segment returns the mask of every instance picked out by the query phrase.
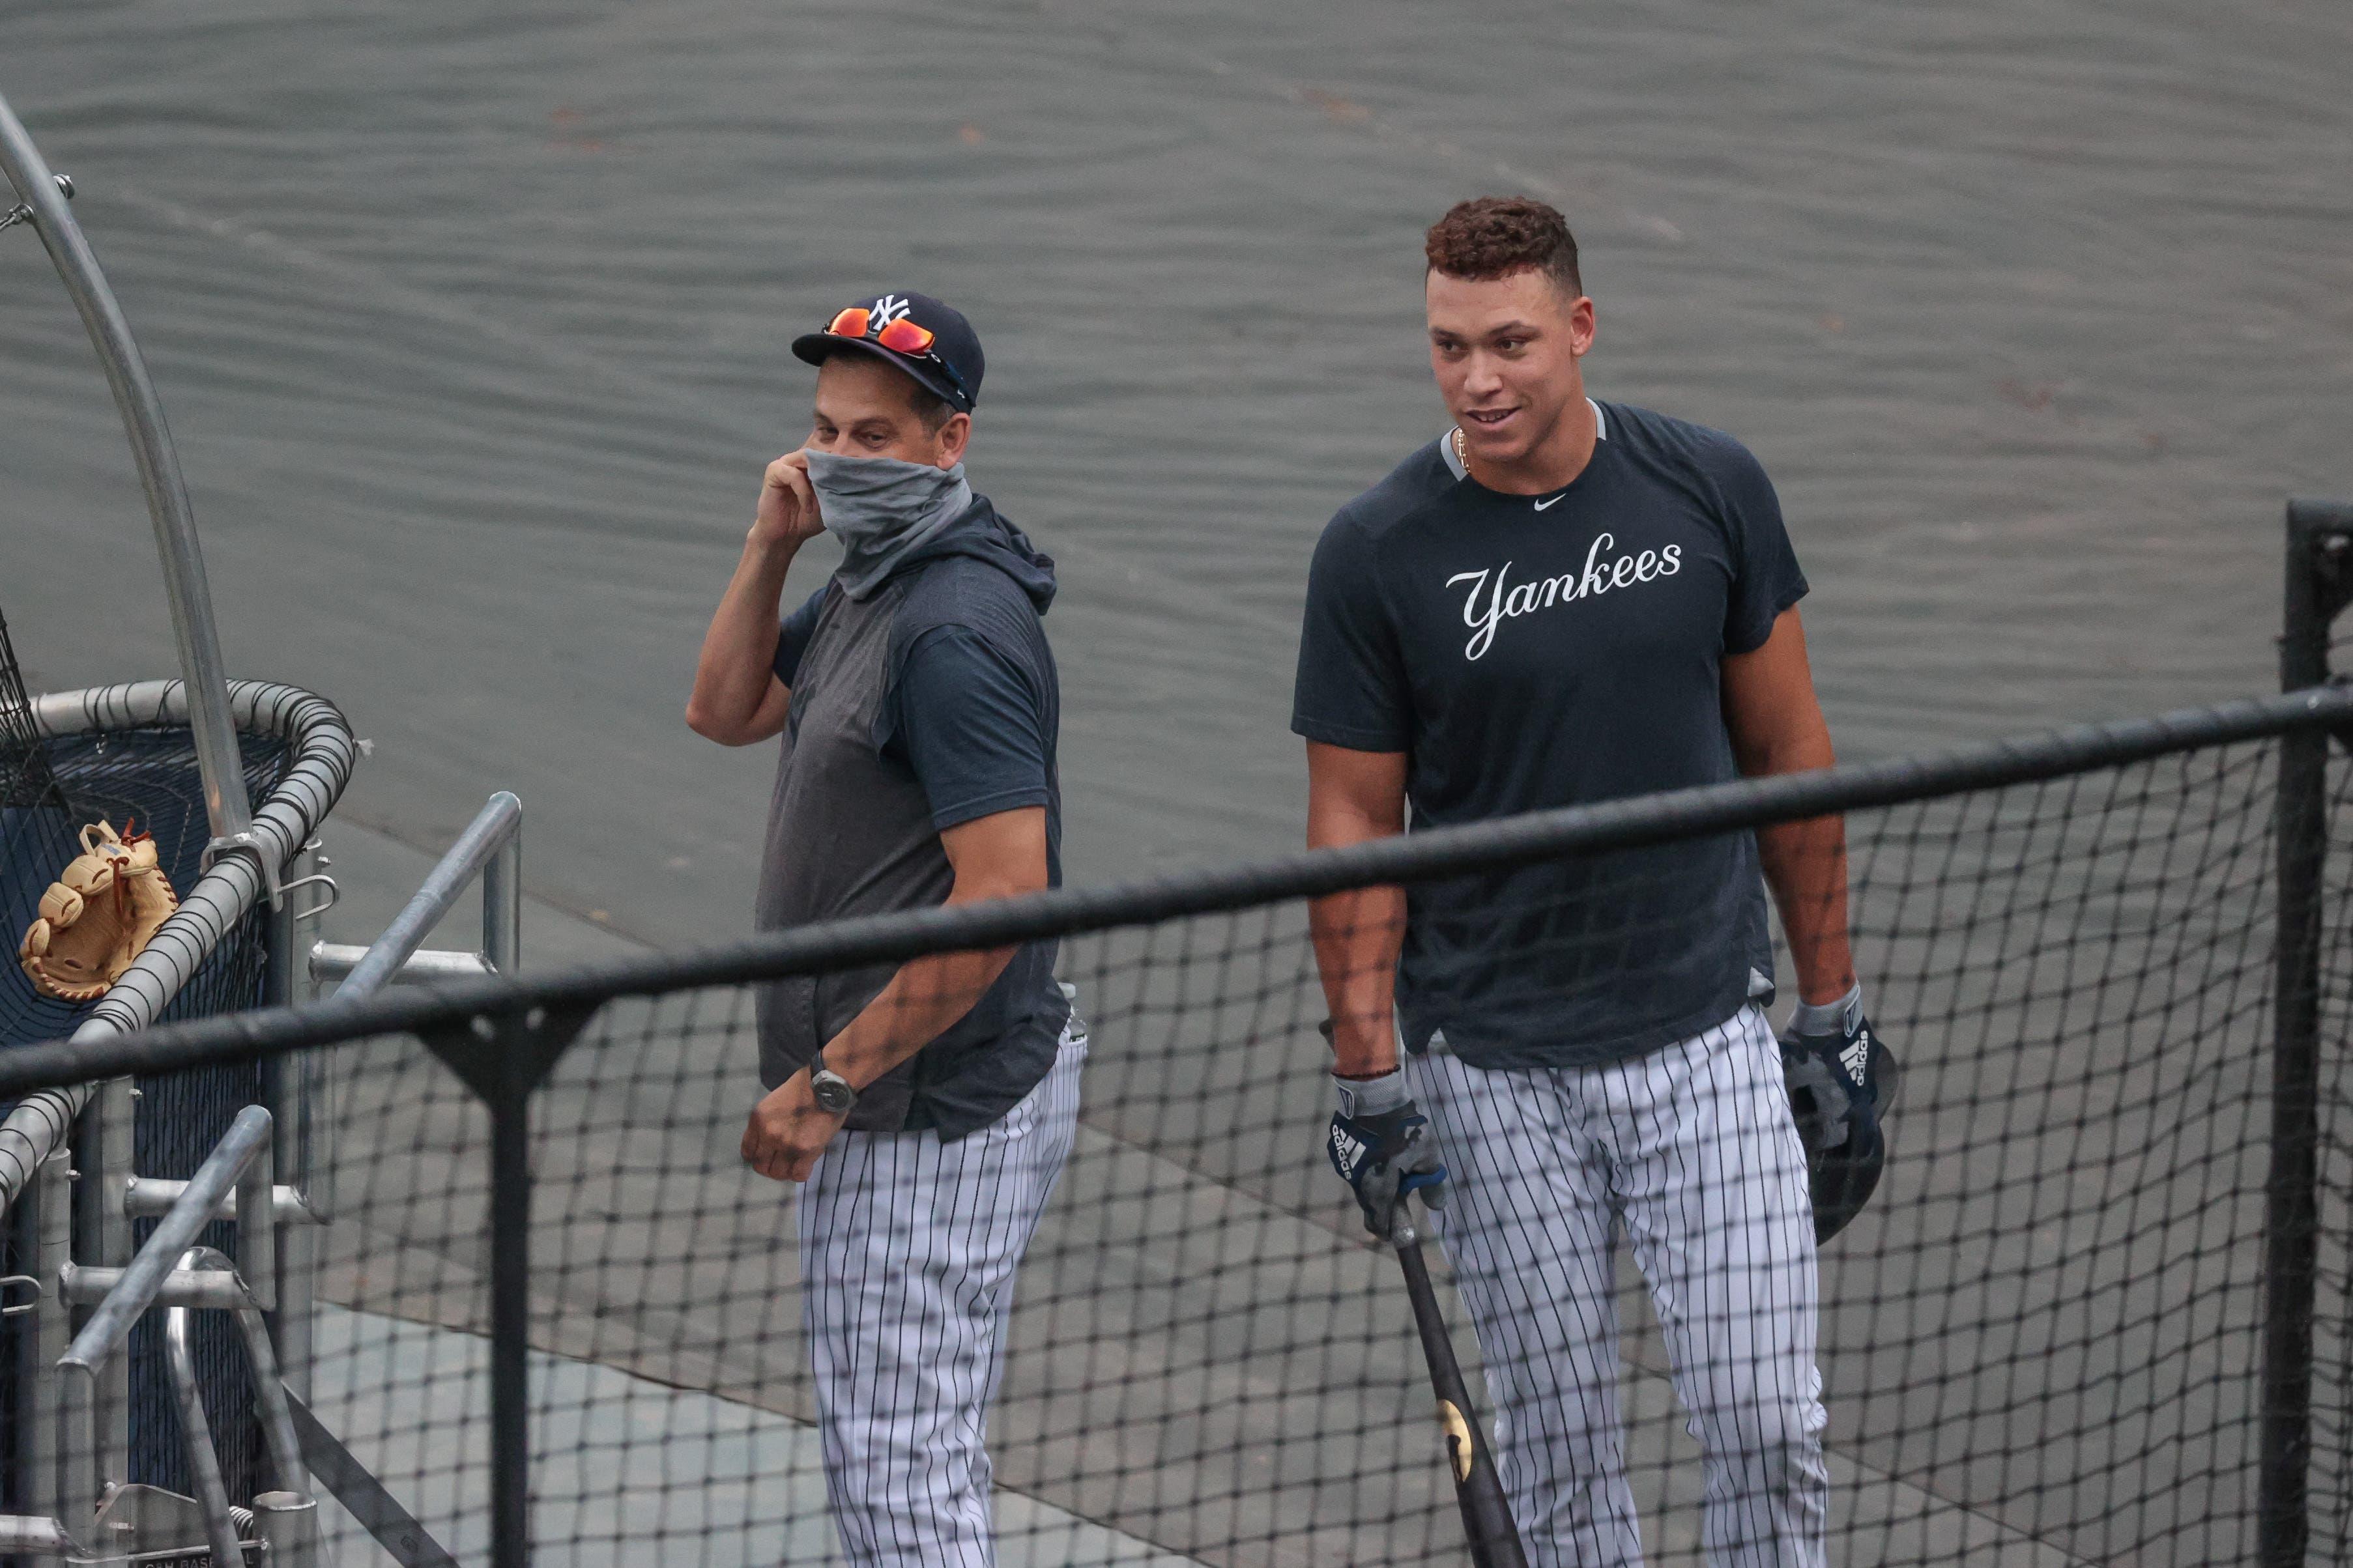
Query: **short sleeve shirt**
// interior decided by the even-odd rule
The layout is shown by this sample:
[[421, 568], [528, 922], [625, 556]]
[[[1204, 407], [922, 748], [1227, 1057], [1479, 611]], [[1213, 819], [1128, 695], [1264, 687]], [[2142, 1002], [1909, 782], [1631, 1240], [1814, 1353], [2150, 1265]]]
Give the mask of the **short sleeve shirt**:
[[[1332, 520], [1314, 554], [1292, 722], [1305, 739], [1355, 750], [1407, 753], [1411, 831], [1730, 780], [1737, 775], [1721, 709], [1721, 660], [1762, 647], [1778, 616], [1807, 592], [1771, 484], [1754, 457], [1732, 437], [1636, 407], [1596, 404], [1601, 437], [1587, 468], [1564, 489], [1539, 497], [1493, 492], [1464, 475], [1447, 442], [1431, 442]], [[1752, 837], [1744, 833], [1411, 887], [1397, 994], [1408, 1047], [1419, 1050], [1440, 1030], [1456, 1052], [1482, 1067], [1581, 1066], [1621, 1058], [1702, 1033], [1736, 1013], [1750, 994], [1752, 972], [1773, 972], [1762, 881]]]
[[[892, 671], [876, 738], [885, 753], [910, 766], [925, 791], [934, 829], [940, 832], [1001, 811], [1054, 804], [1050, 697], [1031, 662], [976, 626], [952, 623], [917, 625], [892, 647]], [[782, 622], [773, 668], [788, 688], [821, 612], [826, 591], [820, 590]]]

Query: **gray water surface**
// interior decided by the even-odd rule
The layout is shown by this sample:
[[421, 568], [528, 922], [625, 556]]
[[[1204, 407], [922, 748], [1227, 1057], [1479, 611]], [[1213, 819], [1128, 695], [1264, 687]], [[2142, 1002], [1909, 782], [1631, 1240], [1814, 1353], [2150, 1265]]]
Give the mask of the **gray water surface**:
[[[974, 475], [1060, 561], [1070, 875], [1093, 882], [1293, 846], [1303, 769], [1285, 721], [1305, 559], [1324, 519], [1443, 423], [1419, 343], [1419, 231], [1455, 198], [1532, 191], [1570, 213], [1602, 320], [1592, 387], [1736, 432], [1774, 473], [1815, 593], [1806, 607], [1821, 690], [1844, 752], [1871, 756], [2259, 690], [2272, 682], [2282, 500], [2353, 490], [2353, 9], [2337, 1], [1986, 0], [1944, 5], [1421, 5], [744, 4], [744, 0], [520, 5], [17, 3], [0, 11], [0, 84], [58, 167], [151, 355], [195, 493], [233, 671], [303, 682], [343, 703], [375, 746], [343, 809], [349, 819], [437, 847], [500, 786], [527, 801], [532, 890], [644, 941], [674, 945], [744, 930], [769, 758], [701, 742], [680, 721], [702, 626], [736, 555], [764, 462], [798, 444], [811, 375], [784, 345], [843, 301], [888, 285], [943, 293], [974, 317], [991, 356]], [[137, 487], [85, 339], [30, 234], [0, 235], [0, 595], [36, 689], [172, 671], [171, 642]]]

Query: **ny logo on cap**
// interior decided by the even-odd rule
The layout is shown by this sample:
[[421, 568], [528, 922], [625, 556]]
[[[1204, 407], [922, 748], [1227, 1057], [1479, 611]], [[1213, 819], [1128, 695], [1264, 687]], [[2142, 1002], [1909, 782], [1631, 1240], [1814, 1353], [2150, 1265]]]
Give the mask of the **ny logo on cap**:
[[911, 307], [909, 301], [898, 296], [887, 294], [879, 298], [870, 309], [876, 329], [905, 317], [910, 313]]

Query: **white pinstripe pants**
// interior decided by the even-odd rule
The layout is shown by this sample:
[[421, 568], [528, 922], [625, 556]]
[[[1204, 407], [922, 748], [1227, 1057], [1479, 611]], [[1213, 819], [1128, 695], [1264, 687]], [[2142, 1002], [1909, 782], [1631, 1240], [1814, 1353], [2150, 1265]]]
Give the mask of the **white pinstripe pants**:
[[798, 1211], [805, 1328], [812, 1349], [829, 1502], [845, 1552], [853, 1563], [897, 1568], [994, 1568], [990, 1462], [985, 1447], [987, 1414], [1001, 1376], [1015, 1271], [1072, 1145], [1087, 1039], [1075, 1016], [1046, 1079], [997, 1122], [951, 1143], [932, 1131], [839, 1133], [825, 1152], [802, 1194]]
[[1409, 1086], [1431, 1121], [1451, 1177], [1450, 1205], [1437, 1220], [1477, 1333], [1497, 1410], [1497, 1466], [1535, 1568], [1633, 1568], [1641, 1562], [1635, 1502], [1625, 1473], [1613, 1253], [1621, 1224], [1648, 1284], [1672, 1362], [1674, 1388], [1705, 1458], [1703, 1547], [1716, 1568], [1819, 1568], [1824, 1563], [1828, 1481], [1820, 1437], [1826, 1420], [1815, 1356], [1819, 1312], [1815, 1247], [1803, 1152], [1788, 1109], [1777, 1046], [1762, 1013], [1753, 1006], [1696, 1038], [1595, 1069], [1481, 1070], [1441, 1049], [1407, 1060]]

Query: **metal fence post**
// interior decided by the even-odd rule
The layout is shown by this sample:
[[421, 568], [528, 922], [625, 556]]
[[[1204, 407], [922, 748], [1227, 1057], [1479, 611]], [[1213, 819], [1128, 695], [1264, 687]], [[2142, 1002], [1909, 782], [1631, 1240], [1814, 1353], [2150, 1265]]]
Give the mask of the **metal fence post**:
[[596, 1009], [588, 1006], [478, 1014], [461, 1025], [425, 1031], [420, 1037], [482, 1100], [491, 1120], [489, 1243], [491, 1256], [491, 1568], [527, 1568], [531, 1552], [529, 1512], [531, 1455], [529, 1412], [531, 1169], [529, 1112], [533, 1093]]
[[[2272, 1137], [2266, 1194], [2265, 1289], [2256, 1554], [2263, 1568], [2304, 1568], [2309, 1531], [2308, 1481], [2316, 1277], [2322, 889], [2327, 841], [2327, 778], [2329, 736], [2322, 731], [2300, 731], [2282, 737], [2276, 827], [2279, 884]], [[2327, 682], [2330, 626], [2353, 597], [2353, 506], [2299, 501], [2289, 504], [2281, 671], [2284, 689], [2295, 690]]]
[[495, 973], [512, 977], [519, 969], [522, 891], [520, 817], [507, 838], [482, 868], [483, 915], [483, 952]]
[[[313, 1301], [317, 1248], [314, 1225], [300, 1220], [280, 1224], [275, 1238], [277, 1300], [269, 1319], [286, 1383], [298, 1395], [311, 1393]], [[314, 1126], [325, 1110], [312, 1098], [318, 1051], [272, 1058], [263, 1064], [266, 1105], [271, 1112], [277, 1142], [274, 1156], [279, 1178], [311, 1198], [315, 1180], [311, 1156]], [[269, 918], [267, 1001], [273, 1005], [291, 1005], [304, 999], [304, 961], [295, 901], [288, 898]], [[307, 844], [288, 863], [285, 880], [290, 885], [315, 874], [316, 851]]]

